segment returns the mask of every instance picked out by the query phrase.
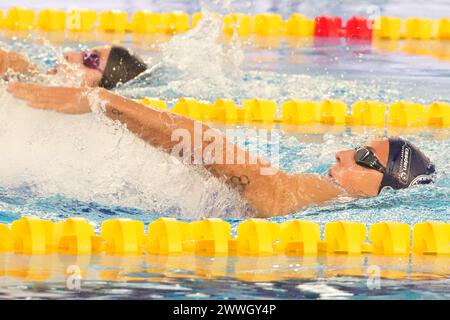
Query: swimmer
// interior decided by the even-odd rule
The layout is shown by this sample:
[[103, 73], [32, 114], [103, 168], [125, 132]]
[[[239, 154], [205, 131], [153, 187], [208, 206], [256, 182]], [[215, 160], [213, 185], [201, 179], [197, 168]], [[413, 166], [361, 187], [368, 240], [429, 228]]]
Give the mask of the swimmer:
[[[64, 54], [64, 58], [67, 64], [61, 64], [47, 71], [47, 75], [54, 75], [61, 71], [70, 72], [70, 68], [67, 68], [68, 65], [77, 66], [77, 70], [71, 72], [82, 72], [82, 86], [93, 87], [101, 87], [109, 90], [115, 88], [119, 83], [123, 84], [135, 78], [147, 69], [147, 65], [143, 60], [126, 48], [118, 46], [99, 46], [84, 51], [76, 52], [72, 51]], [[24, 56], [16, 52], [11, 52], [0, 48], [0, 76], [7, 80], [6, 74], [8, 70], [18, 74], [26, 75], [32, 77], [38, 74], [38, 68], [34, 65]]]
[[[229, 141], [218, 132], [206, 125], [183, 116], [151, 108], [102, 88], [81, 88], [47, 87], [24, 83], [10, 83], [7, 90], [17, 98], [25, 100], [30, 107], [74, 114], [83, 114], [91, 111], [87, 95], [94, 94], [105, 102], [105, 115], [126, 125], [127, 129], [151, 145], [172, 154], [179, 145], [179, 141], [174, 141], [171, 136], [175, 129], [183, 129], [193, 137], [200, 131], [203, 137], [211, 130], [223, 139], [221, 160], [226, 158], [231, 149], [232, 161], [210, 161], [208, 154], [202, 152], [200, 163], [213, 175], [239, 192], [243, 199], [247, 201], [257, 217], [268, 217], [292, 213], [311, 205], [318, 205], [335, 200], [341, 196], [364, 197], [375, 197], [385, 188], [402, 189], [418, 184], [428, 184], [434, 180], [435, 167], [423, 153], [410, 143], [400, 138], [392, 138], [372, 141], [353, 150], [340, 151], [336, 155], [336, 163], [330, 168], [328, 176], [313, 174], [290, 174], [278, 169], [271, 174], [262, 174], [264, 168], [271, 167], [268, 162], [259, 158], [252, 162], [241, 163], [235, 160], [239, 153], [245, 154], [245, 159], [249, 159], [250, 154]], [[196, 144], [192, 141], [188, 143], [191, 149], [184, 156], [191, 157]], [[201, 143], [204, 151], [210, 142], [203, 138]]]

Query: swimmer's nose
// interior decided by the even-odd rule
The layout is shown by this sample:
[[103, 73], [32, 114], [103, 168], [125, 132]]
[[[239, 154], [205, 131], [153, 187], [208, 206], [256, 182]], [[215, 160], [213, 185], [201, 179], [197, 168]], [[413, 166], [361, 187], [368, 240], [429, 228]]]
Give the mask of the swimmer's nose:
[[81, 58], [81, 53], [79, 52], [66, 52], [64, 55], [65, 60], [70, 63], [75, 63], [80, 62]]
[[57, 69], [56, 68], [52, 68], [48, 70], [47, 73], [49, 75], [53, 75], [57, 73]]
[[352, 150], [346, 150], [344, 151], [340, 151], [336, 153], [335, 157], [338, 164], [342, 164], [343, 165], [351, 163], [354, 158], [354, 151]]

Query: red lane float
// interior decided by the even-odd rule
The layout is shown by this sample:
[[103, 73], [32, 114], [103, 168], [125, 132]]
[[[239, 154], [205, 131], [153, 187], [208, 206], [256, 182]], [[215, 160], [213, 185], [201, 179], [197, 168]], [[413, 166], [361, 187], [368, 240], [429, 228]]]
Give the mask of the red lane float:
[[314, 35], [317, 37], [340, 37], [342, 33], [342, 18], [335, 16], [319, 16], [315, 18], [315, 26]]
[[346, 37], [353, 39], [365, 39], [369, 40], [372, 38], [373, 30], [373, 21], [364, 17], [354, 16], [349, 19], [346, 24]]

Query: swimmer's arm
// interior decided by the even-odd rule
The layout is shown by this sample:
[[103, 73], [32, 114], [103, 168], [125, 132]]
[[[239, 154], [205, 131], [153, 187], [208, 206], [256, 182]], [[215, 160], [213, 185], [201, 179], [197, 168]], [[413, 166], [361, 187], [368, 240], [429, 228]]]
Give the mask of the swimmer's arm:
[[[225, 141], [223, 150], [222, 159], [227, 159], [227, 152], [232, 153], [231, 161], [208, 164], [203, 152], [200, 161], [213, 175], [235, 187], [257, 212], [260, 217], [266, 217], [291, 213], [311, 204], [319, 204], [337, 197], [341, 192], [336, 186], [327, 179], [318, 175], [308, 174], [290, 175], [280, 170], [267, 172], [270, 168], [270, 164], [265, 163], [262, 159], [250, 162], [249, 153], [240, 149], [237, 145]], [[205, 125], [183, 116], [150, 108], [103, 89], [48, 87], [25, 83], [13, 83], [8, 86], [8, 91], [17, 98], [25, 100], [30, 107], [67, 113], [76, 114], [86, 113], [91, 111], [87, 95], [91, 93], [98, 94], [100, 98], [106, 102], [106, 116], [125, 124], [129, 130], [148, 143], [169, 153], [174, 152], [174, 148], [180, 143], [179, 139], [171, 139], [174, 133], [184, 133], [180, 130], [184, 129], [191, 137], [195, 136], [194, 128], [200, 128], [202, 137], [205, 133], [212, 133], [211, 128]], [[244, 154], [243, 159], [247, 159], [244, 164], [238, 164], [237, 157], [239, 153]], [[201, 140], [203, 151], [210, 144]]]
[[[283, 215], [294, 212], [305, 206], [313, 204], [319, 204], [337, 197], [342, 191], [327, 179], [318, 175], [310, 174], [291, 175], [279, 170], [277, 170], [261, 159], [249, 163], [250, 154], [225, 139], [222, 150], [222, 162], [206, 164], [207, 160], [204, 156], [204, 151], [211, 142], [202, 140], [201, 163], [215, 176], [225, 181], [237, 189], [257, 211], [260, 217], [267, 217], [277, 215]], [[146, 107], [138, 103], [114, 94], [105, 90], [101, 90], [100, 97], [107, 102], [106, 107], [106, 113], [108, 117], [126, 124], [128, 129], [145, 141], [156, 147], [160, 148], [171, 154], [180, 140], [172, 138], [175, 130], [186, 130], [192, 139], [195, 135], [195, 126], [202, 131], [201, 138], [205, 134], [214, 132], [210, 127], [183, 116]], [[237, 164], [237, 157], [238, 153], [245, 154], [245, 164]], [[195, 150], [194, 140], [191, 140], [191, 150]], [[227, 152], [231, 161], [227, 161]]]
[[17, 52], [13, 52], [5, 50], [0, 48], [0, 75], [4, 76], [3, 75], [10, 69], [15, 72], [23, 74], [31, 74], [36, 72], [37, 70], [36, 66], [31, 63], [27, 58]]

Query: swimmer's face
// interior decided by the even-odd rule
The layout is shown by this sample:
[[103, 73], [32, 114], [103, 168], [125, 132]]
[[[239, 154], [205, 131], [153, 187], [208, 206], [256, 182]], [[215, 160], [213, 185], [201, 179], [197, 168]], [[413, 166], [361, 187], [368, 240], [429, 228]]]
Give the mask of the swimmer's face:
[[[92, 87], [96, 87], [99, 86], [100, 81], [103, 75], [102, 72], [106, 67], [106, 66], [111, 48], [110, 46], [98, 46], [81, 52], [75, 51], [68, 52], [64, 54], [64, 57], [67, 62], [71, 64], [75, 64], [82, 70], [83, 74], [84, 85]], [[100, 59], [99, 68], [91, 68], [86, 66], [83, 62], [83, 58], [85, 53], [92, 53], [98, 55]]]
[[[329, 173], [330, 177], [350, 194], [356, 196], [377, 196], [378, 192], [383, 176], [382, 172], [372, 169], [363, 167], [355, 162], [355, 150], [344, 150], [336, 153], [336, 163], [330, 168]], [[372, 147], [376, 156], [382, 164], [386, 167], [389, 153], [389, 140], [376, 140], [362, 145]]]

